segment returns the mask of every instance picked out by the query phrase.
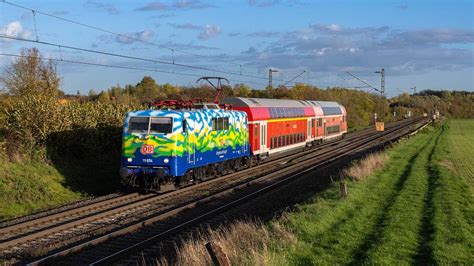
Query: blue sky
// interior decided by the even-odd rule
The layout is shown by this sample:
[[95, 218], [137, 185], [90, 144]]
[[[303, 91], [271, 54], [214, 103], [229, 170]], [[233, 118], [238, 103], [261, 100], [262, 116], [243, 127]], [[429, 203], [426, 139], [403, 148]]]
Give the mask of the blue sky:
[[[355, 87], [363, 85], [344, 73], [349, 71], [378, 87], [380, 83], [379, 76], [373, 72], [383, 67], [386, 71], [386, 88], [390, 97], [415, 86], [419, 89], [453, 89], [474, 91], [474, 1], [339, 1], [335, 0], [317, 1], [280, 1], [276, 0], [222, 1], [188, 0], [99, 1], [95, 0], [71, 1], [50, 0], [46, 1], [8, 0], [6, 1], [143, 40], [149, 44], [84, 27], [39, 14], [35, 15], [37, 28], [35, 33], [32, 12], [0, 2], [0, 34], [16, 37], [41, 41], [138, 57], [179, 63], [230, 72], [234, 75], [134, 60], [0, 38], [0, 53], [19, 54], [23, 48], [37, 46], [45, 57], [101, 64], [161, 70], [199, 76], [222, 76], [232, 79], [231, 83], [244, 82], [255, 88], [264, 88], [269, 67], [276, 69], [274, 85], [281, 84], [302, 72], [307, 72], [295, 80], [321, 87], [334, 86]], [[136, 84], [145, 75], [150, 75], [160, 83], [168, 82], [178, 85], [192, 85], [198, 77], [173, 74], [89, 66], [60, 62], [58, 68], [62, 81], [62, 89], [68, 93], [79, 91], [86, 94], [91, 88], [99, 91], [115, 85]], [[2, 69], [12, 61], [12, 57], [0, 56], [0, 65]], [[171, 50], [161, 48], [157, 45], [175, 48], [173, 57]], [[241, 72], [261, 79], [237, 75]]]

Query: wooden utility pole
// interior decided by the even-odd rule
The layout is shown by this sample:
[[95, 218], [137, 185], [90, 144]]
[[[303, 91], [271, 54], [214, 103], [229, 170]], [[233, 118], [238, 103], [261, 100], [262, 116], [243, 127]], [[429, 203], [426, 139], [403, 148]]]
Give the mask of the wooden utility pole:
[[340, 183], [340, 194], [342, 198], [346, 198], [348, 194], [347, 187], [347, 183], [345, 181], [341, 180]]
[[223, 251], [221, 247], [217, 244], [213, 242], [209, 242], [205, 245], [207, 250], [210, 255], [214, 265], [219, 266], [231, 266], [230, 261], [228, 257]]

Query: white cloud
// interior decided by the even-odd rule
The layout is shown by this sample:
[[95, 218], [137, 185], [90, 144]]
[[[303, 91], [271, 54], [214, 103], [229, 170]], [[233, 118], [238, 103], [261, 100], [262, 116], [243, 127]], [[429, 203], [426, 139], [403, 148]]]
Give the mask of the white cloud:
[[[154, 35], [154, 32], [149, 30], [145, 30], [140, 32], [126, 33], [122, 35], [126, 35], [126, 36], [117, 36], [116, 41], [120, 43], [127, 44], [131, 44], [137, 41], [137, 40], [146, 41], [150, 40]], [[131, 38], [125, 37], [127, 36], [128, 36]]]
[[31, 31], [27, 30], [24, 29], [20, 21], [14, 21], [0, 28], [0, 34], [1, 34], [13, 37], [21, 38], [25, 38], [25, 39], [31, 36]]
[[435, 28], [410, 30], [396, 29], [385, 26], [377, 27], [351, 27], [335, 24], [315, 24], [291, 32], [281, 32], [279, 39], [263, 44], [257, 49], [249, 49], [250, 52], [243, 52], [238, 59], [254, 65], [261, 71], [270, 65], [286, 69], [304, 66], [307, 71], [318, 72], [343, 72], [349, 69], [357, 69], [357, 71], [370, 73], [382, 65], [393, 75], [401, 75], [413, 73], [412, 69], [421, 72], [433, 71], [433, 69], [465, 69], [472, 66], [474, 62], [472, 45], [474, 41], [474, 31], [463, 29], [443, 29]]
[[327, 30], [328, 29], [332, 31], [341, 31], [341, 26], [340, 26], [336, 24], [331, 24], [327, 26]]
[[198, 38], [202, 40], [206, 40], [212, 37], [216, 37], [217, 36], [221, 33], [221, 29], [220, 26], [216, 25], [206, 25], [203, 29], [201, 33], [199, 34]]
[[331, 48], [329, 47], [325, 47], [321, 49], [314, 49], [313, 52], [316, 56], [321, 56], [325, 55], [327, 51], [331, 50]]

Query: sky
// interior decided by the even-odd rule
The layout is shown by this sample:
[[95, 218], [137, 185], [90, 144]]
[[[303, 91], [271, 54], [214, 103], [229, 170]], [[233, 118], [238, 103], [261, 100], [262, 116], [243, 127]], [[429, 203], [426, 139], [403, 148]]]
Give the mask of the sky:
[[[158, 83], [192, 86], [200, 76], [220, 76], [228, 78], [231, 84], [244, 83], [256, 89], [264, 88], [268, 83], [268, 68], [275, 69], [273, 85], [294, 85], [290, 81], [306, 83], [323, 88], [337, 86], [373, 91], [345, 72], [350, 72], [376, 88], [380, 88], [380, 74], [373, 73], [384, 67], [386, 78], [386, 90], [389, 97], [409, 91], [415, 86], [418, 91], [425, 89], [449, 89], [474, 91], [474, 1], [452, 0], [441, 1], [431, 0], [408, 1], [372, 0], [296, 0], [292, 1], [266, 0], [231, 1], [179, 0], [140, 0], [134, 1], [62, 0], [1, 0], [0, 5], [0, 54], [18, 55], [26, 48], [37, 47], [45, 58], [57, 59], [57, 71], [61, 78], [61, 88], [67, 93], [87, 94], [90, 89], [101, 91], [115, 85], [137, 84], [145, 75], [153, 77]], [[0, 55], [0, 67], [3, 71], [16, 57]], [[106, 67], [99, 65], [133, 68], [129, 69]], [[90, 63], [95, 65], [78, 64], [70, 61]], [[85, 24], [92, 27], [83, 26], [69, 21]], [[20, 8], [9, 3], [28, 8]]]

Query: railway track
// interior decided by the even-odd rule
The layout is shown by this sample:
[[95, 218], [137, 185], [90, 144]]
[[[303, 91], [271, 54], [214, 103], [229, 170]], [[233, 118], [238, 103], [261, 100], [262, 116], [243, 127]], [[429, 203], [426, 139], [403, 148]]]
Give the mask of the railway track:
[[[409, 120], [389, 125], [383, 134], [369, 130], [365, 130], [349, 135], [346, 139], [322, 145], [315, 149], [296, 154], [286, 155], [259, 166], [228, 175], [162, 195], [145, 195], [131, 194], [76, 208], [35, 220], [6, 227], [0, 229], [3, 233], [0, 248], [2, 256], [16, 257], [23, 261], [28, 250], [42, 250], [46, 254], [50, 254], [32, 263], [40, 263], [56, 257], [72, 253], [92, 245], [96, 245], [116, 236], [122, 235], [159, 221], [169, 218], [183, 211], [232, 193], [237, 190], [242, 190], [252, 184], [262, 184], [270, 182], [280, 184], [276, 181], [282, 176], [290, 176], [295, 172], [301, 172], [305, 169], [312, 169], [320, 162], [329, 162], [356, 150], [368, 143], [376, 140], [383, 136], [387, 137], [410, 124], [421, 121], [415, 120]], [[146, 234], [133, 241], [122, 241], [129, 243], [139, 243], [150, 236]], [[45, 254], [29, 254], [34, 257], [40, 257]], [[115, 250], [127, 250], [122, 247], [116, 247]], [[58, 248], [59, 252], [51, 253]], [[195, 219], [189, 219], [190, 224]], [[115, 253], [108, 251], [109, 255]], [[246, 195], [243, 199], [249, 199]], [[97, 257], [109, 257], [102, 255]], [[85, 261], [95, 261], [90, 259]]]
[[[301, 157], [297, 159], [290, 165], [285, 168], [276, 171], [258, 180], [252, 181], [252, 187], [247, 192], [248, 185], [242, 185], [235, 188], [231, 191], [222, 192], [197, 202], [192, 203], [175, 210], [176, 212], [189, 210], [183, 216], [176, 219], [176, 221], [170, 221], [164, 220], [170, 216], [165, 215], [153, 218], [147, 221], [151, 225], [140, 232], [126, 235], [118, 240], [102, 246], [99, 250], [93, 250], [80, 255], [66, 262], [79, 261], [92, 265], [100, 265], [109, 264], [127, 256], [132, 254], [132, 259], [119, 262], [119, 264], [133, 264], [137, 261], [143, 261], [143, 254], [139, 251], [145, 248], [153, 249], [153, 243], [165, 241], [175, 235], [214, 217], [219, 216], [223, 219], [227, 220], [226, 212], [232, 212], [235, 207], [243, 203], [253, 200], [256, 204], [246, 204], [255, 208], [258, 204], [258, 197], [276, 188], [278, 188], [302, 176], [311, 172], [317, 168], [323, 167], [331, 163], [348, 155], [363, 151], [367, 144], [382, 140], [384, 142], [398, 139], [400, 135], [396, 136], [398, 128], [392, 128], [382, 134], [370, 137], [356, 142], [346, 146], [344, 150], [336, 149], [328, 152], [320, 156]], [[232, 194], [231, 198], [221, 198], [227, 194]], [[246, 208], [242, 208], [234, 211], [240, 212]], [[195, 207], [206, 204], [206, 205], [200, 208]], [[235, 193], [237, 188], [239, 192]], [[105, 256], [103, 254], [110, 254]]]

